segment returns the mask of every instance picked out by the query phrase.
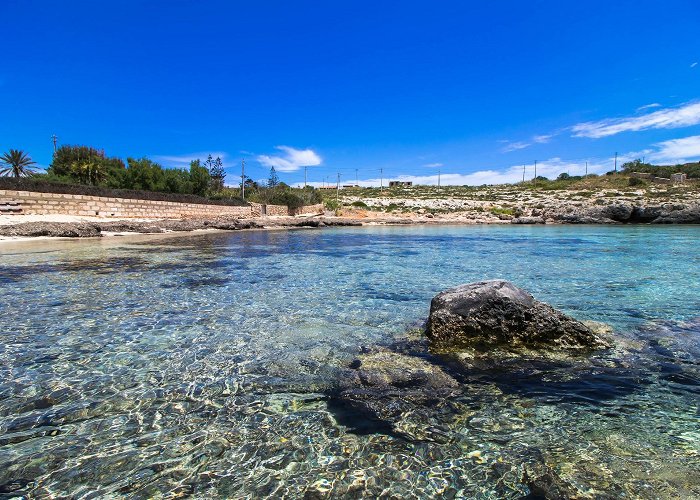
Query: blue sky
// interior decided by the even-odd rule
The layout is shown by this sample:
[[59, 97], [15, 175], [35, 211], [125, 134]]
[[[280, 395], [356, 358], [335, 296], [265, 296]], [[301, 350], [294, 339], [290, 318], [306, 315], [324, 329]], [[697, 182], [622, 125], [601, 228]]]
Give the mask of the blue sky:
[[303, 182], [306, 165], [310, 182], [320, 183], [340, 172], [342, 181], [377, 184], [382, 176], [435, 184], [439, 170], [442, 184], [476, 184], [517, 180], [525, 163], [528, 177], [538, 159], [538, 174], [581, 173], [588, 159], [590, 172], [610, 171], [615, 151], [623, 160], [640, 156], [661, 163], [700, 159], [700, 1], [613, 1], [441, 2], [381, 1], [325, 2], [63, 1], [1, 0], [0, 13], [3, 22], [0, 61], [0, 149], [21, 148], [43, 166], [50, 164], [54, 132], [63, 144], [85, 144], [103, 148], [109, 156], [150, 157], [167, 166], [185, 166], [191, 158], [221, 155], [232, 184], [245, 157], [247, 172], [255, 179], [266, 178], [272, 164], [288, 184]]

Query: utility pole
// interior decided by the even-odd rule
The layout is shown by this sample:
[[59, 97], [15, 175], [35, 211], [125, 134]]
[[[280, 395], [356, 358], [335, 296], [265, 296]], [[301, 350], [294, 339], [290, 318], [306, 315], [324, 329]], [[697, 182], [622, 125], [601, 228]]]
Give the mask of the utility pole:
[[359, 186], [359, 181], [358, 170], [357, 168], [355, 169], [356, 173], [356, 186]]
[[53, 143], [54, 155], [57, 151], [57, 139], [58, 139], [56, 135], [54, 133], [51, 138], [52, 138]]
[[242, 199], [245, 200], [245, 178], [244, 169], [245, 161], [246, 160], [242, 159], [241, 166], [241, 187]]
[[537, 160], [535, 160], [534, 165], [534, 174], [533, 183], [536, 187], [537, 175]]
[[304, 169], [304, 186], [306, 189], [307, 185], [307, 166], [305, 166]]
[[339, 196], [340, 182], [340, 174], [338, 171], [337, 175], [337, 179], [336, 196], [336, 206], [338, 203]]
[[380, 192], [384, 193], [383, 192], [383, 168], [380, 168]]
[[587, 177], [588, 173], [588, 163], [586, 160], [585, 165], [585, 177]]
[[523, 168], [523, 175], [522, 179], [523, 179], [522, 181], [524, 184], [525, 180], [526, 167], [524, 163]]
[[438, 191], [440, 190], [441, 178], [441, 171], [439, 168], [438, 173], [438, 183], [437, 188], [438, 186]]
[[619, 153], [615, 152], [614, 169], [614, 170], [617, 174], [617, 158], [618, 154]]

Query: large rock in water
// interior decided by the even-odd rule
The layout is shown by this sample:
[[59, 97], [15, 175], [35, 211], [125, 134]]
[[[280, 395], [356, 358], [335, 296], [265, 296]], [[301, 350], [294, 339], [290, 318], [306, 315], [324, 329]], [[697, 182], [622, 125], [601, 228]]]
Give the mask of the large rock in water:
[[547, 346], [580, 350], [610, 347], [608, 342], [582, 323], [537, 300], [529, 293], [504, 280], [492, 280], [462, 285], [440, 293], [432, 299], [427, 331], [428, 337], [435, 343], [442, 346], [471, 347], [483, 350], [504, 344], [517, 346], [540, 347]]

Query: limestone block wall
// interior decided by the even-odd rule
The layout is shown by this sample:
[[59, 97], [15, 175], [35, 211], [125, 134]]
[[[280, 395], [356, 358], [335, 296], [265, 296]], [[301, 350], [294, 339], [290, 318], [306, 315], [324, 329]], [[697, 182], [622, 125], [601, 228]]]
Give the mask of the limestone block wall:
[[252, 202], [250, 202], [251, 214], [251, 215], [255, 217], [259, 217], [263, 215], [265, 211], [265, 206], [261, 204]]
[[265, 205], [265, 211], [264, 215], [271, 216], [285, 216], [290, 215], [290, 211], [287, 206], [279, 205]]
[[324, 212], [325, 208], [324, 204], [320, 204], [304, 206], [292, 209], [289, 209], [289, 215], [293, 215], [314, 214], [319, 214]]
[[18, 202], [23, 214], [37, 215], [56, 214], [132, 218], [176, 218], [199, 217], [232, 216], [238, 217], [251, 216], [252, 210], [250, 206], [239, 206], [209, 205], [163, 201], [100, 197], [94, 196], [6, 190], [0, 190], [0, 199], [13, 200]]

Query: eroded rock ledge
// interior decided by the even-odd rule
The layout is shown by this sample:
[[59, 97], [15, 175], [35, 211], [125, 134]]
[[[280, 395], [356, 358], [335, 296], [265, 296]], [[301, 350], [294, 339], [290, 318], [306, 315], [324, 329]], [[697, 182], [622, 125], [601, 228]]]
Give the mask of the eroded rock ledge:
[[232, 219], [223, 218], [219, 219], [194, 219], [149, 221], [145, 222], [131, 221], [85, 222], [28, 222], [4, 226], [0, 226], [0, 236], [11, 236], [34, 237], [40, 236], [63, 237], [100, 237], [104, 232], [127, 233], [149, 233], [182, 232], [208, 229], [231, 230], [275, 228], [312, 227], [335, 226], [360, 226], [362, 222], [345, 219], [312, 218], [296, 219]]

